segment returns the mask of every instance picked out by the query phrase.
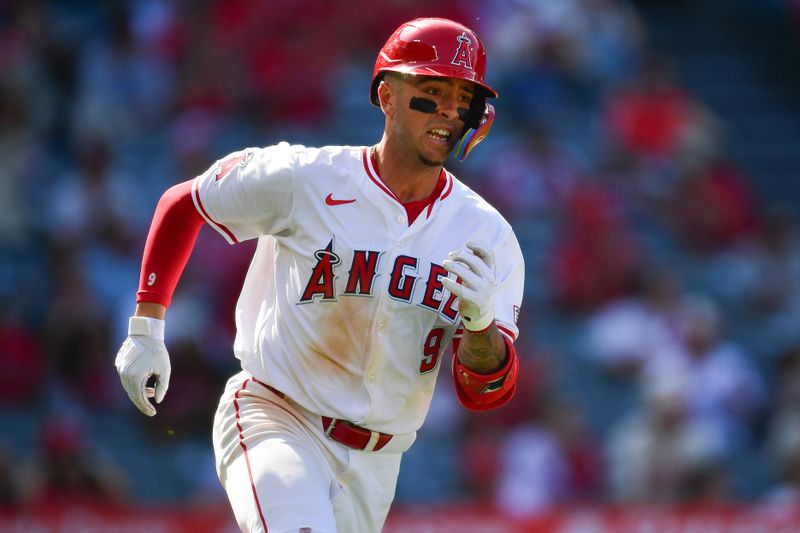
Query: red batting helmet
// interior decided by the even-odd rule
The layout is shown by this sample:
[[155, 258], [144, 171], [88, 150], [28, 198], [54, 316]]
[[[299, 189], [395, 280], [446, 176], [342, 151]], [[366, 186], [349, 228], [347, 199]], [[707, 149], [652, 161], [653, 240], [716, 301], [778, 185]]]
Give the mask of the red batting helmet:
[[486, 63], [486, 54], [482, 43], [474, 32], [467, 27], [451, 20], [440, 18], [420, 18], [402, 24], [388, 39], [378, 55], [373, 72], [370, 95], [371, 102], [375, 105], [379, 105], [377, 89], [384, 73], [391, 71], [419, 75], [454, 78], [470, 81], [486, 91], [486, 96], [497, 97], [497, 92], [484, 82]]

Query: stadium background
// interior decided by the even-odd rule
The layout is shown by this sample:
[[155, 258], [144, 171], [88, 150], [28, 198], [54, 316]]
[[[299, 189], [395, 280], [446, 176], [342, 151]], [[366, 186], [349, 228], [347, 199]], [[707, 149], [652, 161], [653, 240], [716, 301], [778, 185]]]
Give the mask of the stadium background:
[[398, 23], [416, 16], [446, 16], [466, 22], [481, 34], [489, 54], [489, 81], [501, 92], [494, 132], [465, 164], [449, 163], [457, 175], [492, 201], [512, 223], [522, 244], [527, 270], [525, 304], [520, 318], [523, 385], [508, 409], [476, 416], [459, 409], [445, 371], [428, 420], [404, 463], [388, 531], [795, 531], [800, 519], [800, 328], [800, 4], [795, 0], [497, 0], [261, 0], [3, 1], [0, 11], [0, 531], [231, 531], [233, 523], [213, 470], [209, 423], [223, 383], [236, 367], [231, 351], [232, 309], [253, 243], [230, 247], [205, 227], [169, 314], [168, 342], [174, 368], [170, 391], [154, 420], [141, 416], [125, 399], [112, 363], [134, 305], [141, 249], [155, 203], [164, 189], [207, 168], [214, 160], [237, 148], [285, 140], [308, 144], [369, 144], [377, 141], [383, 117], [366, 99], [375, 53]]

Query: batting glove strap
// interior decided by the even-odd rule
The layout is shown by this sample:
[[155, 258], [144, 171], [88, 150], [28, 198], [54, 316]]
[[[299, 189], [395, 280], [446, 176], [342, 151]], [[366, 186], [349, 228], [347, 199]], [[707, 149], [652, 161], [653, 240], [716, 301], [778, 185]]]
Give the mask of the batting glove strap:
[[516, 388], [516, 383], [519, 370], [518, 357], [511, 341], [504, 336], [503, 337], [507, 350], [507, 360], [502, 368], [490, 374], [480, 374], [469, 369], [460, 362], [457, 355], [453, 357], [453, 373], [458, 399], [463, 406], [472, 411], [485, 411], [502, 406], [512, 398]]
[[162, 341], [164, 340], [165, 320], [149, 317], [134, 316], [129, 318], [128, 331], [128, 335], [133, 336], [147, 336]]
[[472, 318], [467, 316], [462, 316], [462, 323], [464, 328], [474, 333], [482, 334], [488, 332], [489, 328], [493, 324], [495, 319], [494, 310], [490, 308], [486, 313], [476, 318]]

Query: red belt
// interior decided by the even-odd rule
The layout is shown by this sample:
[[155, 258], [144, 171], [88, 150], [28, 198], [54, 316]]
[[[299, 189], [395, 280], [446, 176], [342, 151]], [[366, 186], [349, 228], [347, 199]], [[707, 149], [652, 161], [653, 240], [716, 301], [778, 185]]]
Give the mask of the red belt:
[[356, 425], [349, 421], [322, 416], [322, 422], [325, 433], [328, 437], [354, 449], [369, 451], [376, 451], [381, 449], [394, 437], [391, 435], [369, 430]]
[[[393, 435], [373, 431], [356, 425], [348, 421], [325, 416], [321, 416], [323, 429], [327, 437], [332, 439], [354, 449], [366, 451], [378, 451], [388, 444], [393, 437]], [[281, 398], [285, 398], [285, 394], [271, 386], [253, 378], [254, 381], [273, 392]]]

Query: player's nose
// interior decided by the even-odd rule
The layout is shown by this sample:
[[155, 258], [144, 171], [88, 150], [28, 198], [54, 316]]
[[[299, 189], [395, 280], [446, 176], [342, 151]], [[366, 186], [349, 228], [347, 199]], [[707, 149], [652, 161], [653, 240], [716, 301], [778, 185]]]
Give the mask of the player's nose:
[[437, 112], [449, 119], [453, 119], [458, 117], [458, 103], [456, 94], [447, 92], [439, 99], [439, 104], [437, 108]]

